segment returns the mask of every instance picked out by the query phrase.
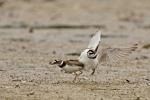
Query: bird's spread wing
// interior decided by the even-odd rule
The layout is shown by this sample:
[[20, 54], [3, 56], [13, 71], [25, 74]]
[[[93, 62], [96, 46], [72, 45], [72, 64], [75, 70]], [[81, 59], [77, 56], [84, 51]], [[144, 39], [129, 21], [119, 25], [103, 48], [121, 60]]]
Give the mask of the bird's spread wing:
[[95, 52], [98, 48], [99, 44], [101, 40], [101, 31], [100, 31], [96, 32], [96, 33], [91, 39], [89, 43], [88, 48], [94, 50]]
[[114, 64], [115, 62], [115, 64], [119, 62], [120, 61], [125, 60], [132, 52], [133, 50], [134, 52], [137, 47], [135, 45], [134, 47], [124, 48], [107, 48], [99, 50], [99, 56], [98, 57], [99, 63]]

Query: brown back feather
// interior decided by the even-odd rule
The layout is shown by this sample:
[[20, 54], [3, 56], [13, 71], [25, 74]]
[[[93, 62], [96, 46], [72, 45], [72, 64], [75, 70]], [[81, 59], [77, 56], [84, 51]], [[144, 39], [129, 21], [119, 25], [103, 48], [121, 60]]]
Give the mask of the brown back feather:
[[80, 62], [77, 60], [67, 60], [63, 62], [65, 62], [65, 63], [71, 66], [76, 65], [76, 66], [80, 66], [84, 67], [84, 64]]

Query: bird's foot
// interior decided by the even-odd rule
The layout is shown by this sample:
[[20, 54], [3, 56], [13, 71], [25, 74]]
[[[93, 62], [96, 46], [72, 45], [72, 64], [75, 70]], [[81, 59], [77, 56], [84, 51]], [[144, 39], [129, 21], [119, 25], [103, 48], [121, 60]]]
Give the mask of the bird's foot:
[[92, 69], [92, 73], [89, 75], [94, 75], [95, 71], [95, 69]]
[[79, 79], [87, 80], [90, 78], [87, 77], [83, 77]]

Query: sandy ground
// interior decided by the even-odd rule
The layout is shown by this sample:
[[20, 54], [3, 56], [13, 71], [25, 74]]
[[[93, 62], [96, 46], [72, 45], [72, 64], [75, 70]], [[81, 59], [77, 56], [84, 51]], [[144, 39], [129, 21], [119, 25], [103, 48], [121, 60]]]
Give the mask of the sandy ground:
[[[75, 0], [0, 0], [0, 100], [150, 100], [150, 11], [150, 0]], [[76, 83], [72, 83], [73, 75], [62, 73], [59, 68], [47, 64], [54, 59], [75, 59], [79, 56], [67, 55], [71, 53], [80, 53], [87, 45], [91, 35], [99, 29], [103, 32], [102, 41], [101, 45], [104, 46], [125, 47], [130, 46], [135, 43], [139, 43], [138, 50], [131, 55], [129, 62], [124, 62], [117, 66], [109, 66], [99, 65], [94, 76], [90, 76], [88, 72], [80, 77], [80, 81]], [[82, 78], [86, 76], [90, 78], [86, 80]]]

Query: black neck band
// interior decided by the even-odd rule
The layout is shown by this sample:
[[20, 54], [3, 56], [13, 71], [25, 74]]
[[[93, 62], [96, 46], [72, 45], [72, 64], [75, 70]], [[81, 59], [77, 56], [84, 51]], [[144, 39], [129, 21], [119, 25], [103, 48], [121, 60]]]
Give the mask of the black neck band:
[[62, 68], [67, 64], [63, 61], [61, 65], [58, 66], [61, 68]]
[[88, 58], [93, 59], [94, 59], [98, 56], [96, 55], [92, 57], [88, 56]]

